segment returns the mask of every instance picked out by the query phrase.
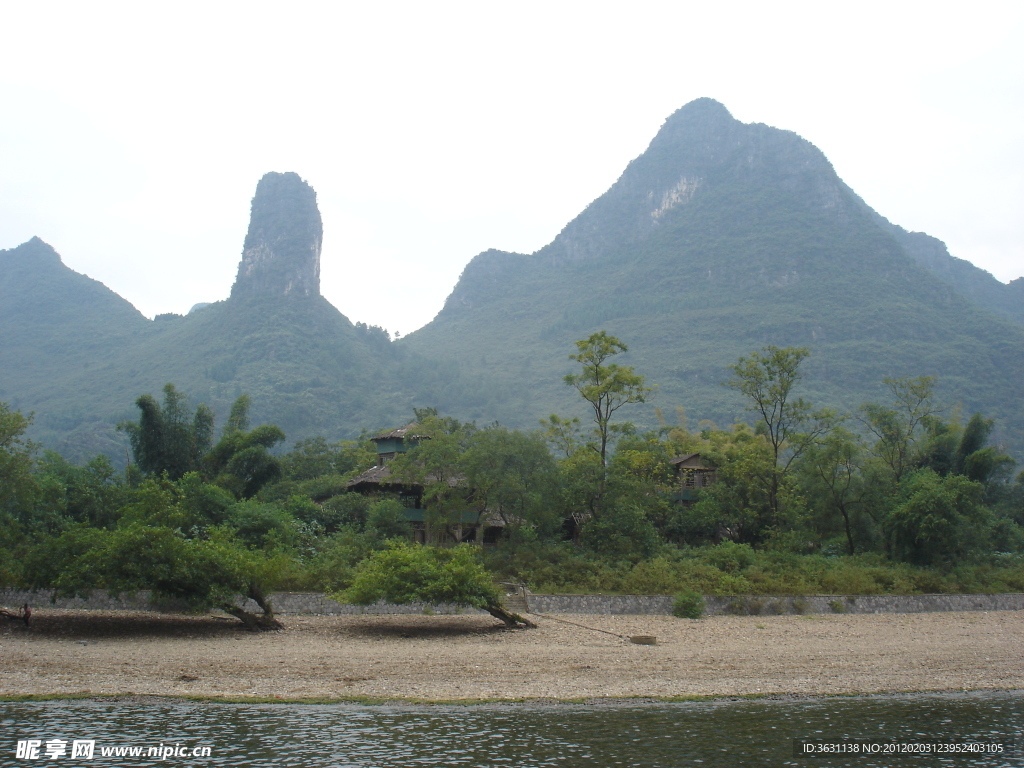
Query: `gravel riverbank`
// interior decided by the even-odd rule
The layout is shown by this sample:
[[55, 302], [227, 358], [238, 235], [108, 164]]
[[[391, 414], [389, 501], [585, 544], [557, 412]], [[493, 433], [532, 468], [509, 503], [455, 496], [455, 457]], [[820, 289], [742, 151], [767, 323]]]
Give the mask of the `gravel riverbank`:
[[[30, 629], [11, 621], [0, 624], [0, 696], [78, 694], [347, 699], [362, 697], [425, 700], [518, 699], [582, 699], [636, 697], [731, 696], [754, 694], [818, 695], [921, 690], [1024, 689], [1024, 611], [913, 614], [711, 617], [695, 621], [663, 616], [617, 616], [583, 615], [533, 616], [537, 629], [506, 631], [487, 615], [283, 616], [284, 630], [257, 634], [245, 632], [234, 619], [135, 612], [54, 610], [38, 609]], [[637, 645], [625, 638], [653, 634], [657, 645]]]

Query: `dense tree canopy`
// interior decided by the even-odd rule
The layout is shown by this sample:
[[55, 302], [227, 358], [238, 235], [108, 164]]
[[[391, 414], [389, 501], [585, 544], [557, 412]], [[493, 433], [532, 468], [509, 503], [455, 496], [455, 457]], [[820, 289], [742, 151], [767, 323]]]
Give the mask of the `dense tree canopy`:
[[164, 399], [162, 407], [151, 395], [142, 395], [135, 402], [141, 413], [138, 422], [124, 421], [118, 427], [128, 434], [136, 464], [143, 473], [156, 475], [165, 474], [173, 480], [199, 468], [203, 457], [211, 448], [213, 431], [213, 413], [206, 405], [200, 405], [192, 415], [187, 407], [187, 398], [169, 382], [163, 389]]
[[511, 627], [533, 625], [528, 620], [505, 609], [501, 600], [501, 594], [492, 577], [479, 562], [475, 548], [465, 545], [449, 548], [437, 548], [391, 540], [385, 548], [361, 563], [356, 571], [351, 585], [341, 597], [354, 604], [369, 605], [381, 601], [402, 604], [417, 602], [467, 606], [485, 610]]
[[[280, 474], [277, 462], [266, 450], [285, 438], [273, 424], [247, 430], [248, 398], [240, 398], [228, 419], [221, 440], [212, 446], [213, 413], [203, 405], [191, 412], [185, 395], [168, 383], [161, 406], [148, 394], [137, 399], [141, 419], [122, 425], [129, 436], [137, 466], [120, 479], [106, 459], [100, 456], [79, 468], [49, 451], [32, 470], [29, 448], [11, 441], [20, 470], [33, 484], [32, 504], [19, 504], [19, 538], [6, 551], [18, 551], [18, 570], [7, 569], [6, 582], [53, 589], [64, 595], [85, 595], [97, 587], [116, 593], [146, 590], [157, 600], [177, 600], [192, 608], [222, 608], [256, 629], [277, 627], [268, 596], [290, 566], [292, 551], [299, 537], [293, 517], [275, 508], [267, 510], [241, 503]], [[255, 614], [239, 606], [238, 597], [253, 600], [263, 613]]]
[[[156, 599], [228, 611], [254, 628], [277, 626], [269, 594], [280, 589], [340, 592], [353, 601], [443, 601], [478, 607], [513, 625], [522, 622], [504, 609], [491, 573], [540, 591], [757, 593], [967, 591], [1024, 591], [1024, 475], [993, 438], [993, 421], [980, 413], [964, 419], [938, 402], [932, 378], [887, 379], [888, 400], [864, 405], [846, 418], [805, 402], [800, 391], [805, 349], [769, 347], [739, 359], [728, 386], [747, 396], [754, 422], [689, 429], [685, 419], [646, 433], [612, 417], [649, 392], [640, 374], [609, 361], [626, 347], [608, 334], [594, 334], [576, 345], [583, 372], [567, 378], [594, 411], [594, 430], [585, 429], [577, 417], [551, 416], [536, 433], [467, 423], [421, 408], [405, 451], [386, 463], [392, 483], [367, 496], [353, 491], [348, 482], [377, 464], [376, 449], [366, 438], [337, 443], [314, 437], [283, 451], [284, 433], [274, 425], [249, 425], [249, 398], [238, 398], [214, 443], [214, 415], [168, 384], [162, 403], [139, 397], [140, 420], [125, 425], [136, 461], [125, 473], [101, 456], [76, 465], [49, 451], [40, 456], [23, 435], [31, 419], [0, 403], [0, 586], [52, 588], [65, 595], [150, 590]], [[716, 479], [708, 486], [684, 488], [678, 462], [695, 455]], [[474, 541], [474, 546], [412, 546], [413, 523], [427, 526], [430, 542]], [[409, 510], [410, 489], [419, 489], [427, 509]]]

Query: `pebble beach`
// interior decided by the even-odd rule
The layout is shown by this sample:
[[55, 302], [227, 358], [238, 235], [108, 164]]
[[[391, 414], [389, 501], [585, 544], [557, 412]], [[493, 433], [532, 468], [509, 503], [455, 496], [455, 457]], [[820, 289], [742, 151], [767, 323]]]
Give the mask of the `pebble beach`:
[[[1024, 690], [1024, 611], [847, 615], [714, 616], [696, 620], [659, 616], [530, 615], [537, 628], [508, 630], [486, 615], [282, 616], [283, 630], [250, 634], [231, 618], [126, 612], [38, 609], [30, 628], [13, 621], [0, 624], [0, 696], [169, 696], [237, 699], [430, 701], [660, 699], [762, 695], [812, 696], [911, 691]], [[653, 646], [632, 643], [631, 636], [655, 637]]]

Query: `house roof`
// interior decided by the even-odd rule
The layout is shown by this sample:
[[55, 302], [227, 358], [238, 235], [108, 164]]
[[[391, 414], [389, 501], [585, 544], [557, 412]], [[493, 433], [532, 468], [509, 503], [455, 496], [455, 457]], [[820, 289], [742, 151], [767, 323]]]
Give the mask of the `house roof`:
[[377, 465], [348, 481], [347, 486], [350, 487], [363, 483], [380, 483], [386, 480], [390, 475], [390, 468], [386, 465]]
[[[398, 485], [419, 485], [411, 482], [391, 479], [391, 467], [387, 464], [375, 466], [347, 482], [347, 486], [351, 488], [361, 484]], [[453, 488], [462, 484], [465, 479], [461, 476], [452, 476], [447, 479], [447, 484]], [[438, 478], [432, 474], [426, 477], [426, 482], [436, 482]]]
[[700, 453], [690, 453], [686, 454], [682, 454], [673, 458], [669, 460], [671, 464], [679, 464], [684, 462], [694, 457], [699, 457]]
[[703, 469], [712, 470], [716, 468], [710, 461], [706, 464], [699, 453], [689, 453], [687, 454], [682, 454], [669, 460], [669, 463], [677, 467], [681, 467], [684, 465], [689, 469]]
[[403, 426], [377, 435], [371, 438], [373, 440], [382, 440], [396, 438], [403, 438], [407, 437], [414, 438], [422, 438], [426, 436], [422, 435], [410, 434], [410, 430], [419, 429], [419, 425], [415, 420]]

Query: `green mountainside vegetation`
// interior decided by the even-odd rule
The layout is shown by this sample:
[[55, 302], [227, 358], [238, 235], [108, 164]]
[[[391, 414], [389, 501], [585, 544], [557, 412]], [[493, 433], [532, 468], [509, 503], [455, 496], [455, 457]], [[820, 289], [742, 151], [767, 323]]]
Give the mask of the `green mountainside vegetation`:
[[[141, 589], [198, 606], [229, 606], [231, 595], [248, 594], [265, 613], [238, 617], [255, 627], [275, 623], [265, 596], [275, 589], [349, 590], [364, 559], [388, 550], [443, 573], [448, 566], [386, 543], [411, 535], [403, 500], [350, 493], [346, 484], [376, 461], [366, 435], [417, 419], [424, 440], [393, 466], [424, 487], [428, 526], [442, 538], [482, 509], [501, 519], [502, 536], [478, 554], [493, 572], [537, 590], [736, 593], [979, 591], [1023, 589], [1024, 486], [1013, 462], [1024, 453], [1024, 281], [1004, 286], [921, 233], [908, 233], [877, 215], [841, 181], [820, 151], [791, 132], [737, 122], [719, 103], [703, 98], [678, 111], [615, 184], [534, 255], [488, 251], [472, 259], [436, 320], [402, 340], [348, 319], [319, 295], [320, 221], [312, 189], [295, 174], [268, 174], [259, 184], [236, 287], [229, 299], [151, 321], [99, 283], [72, 271], [38, 238], [0, 255], [0, 585], [51, 586], [71, 595], [94, 588]], [[697, 453], [716, 468], [716, 484], [683, 494], [672, 457]], [[452, 561], [470, 582], [480, 574], [459, 556]]]
[[[88, 458], [98, 452], [113, 454], [121, 452], [121, 442], [111, 437], [116, 420], [108, 413], [95, 413], [94, 404], [104, 396], [99, 389], [76, 390], [74, 380], [99, 370], [119, 368], [125, 348], [144, 341], [153, 323], [141, 315], [133, 306], [98, 282], [67, 268], [53, 249], [36, 237], [17, 248], [0, 252], [0, 399], [25, 412], [37, 411], [33, 437], [54, 447], [63, 442], [75, 458]], [[87, 451], [80, 453], [72, 448], [86, 432]], [[117, 408], [123, 408], [123, 397]]]
[[[167, 382], [174, 382], [219, 413], [224, 413], [241, 393], [250, 393], [258, 409], [256, 418], [275, 421], [297, 439], [315, 434], [355, 434], [394, 419], [396, 398], [407, 411], [407, 399], [396, 394], [401, 351], [393, 349], [384, 331], [353, 325], [321, 296], [257, 297], [224, 301], [208, 305], [185, 316], [166, 315], [149, 322], [132, 309], [116, 324], [85, 315], [80, 323], [72, 319], [50, 325], [44, 320], [60, 317], [65, 297], [42, 289], [26, 295], [25, 286], [3, 287], [2, 310], [6, 340], [2, 346], [3, 372], [0, 376], [0, 394], [22, 410], [36, 412], [33, 438], [77, 461], [103, 451], [123, 466], [127, 442], [114, 431], [115, 424], [130, 414], [131, 403], [140, 392], [158, 393]], [[13, 309], [22, 296], [30, 309]], [[61, 265], [58, 275], [76, 275]]]
[[904, 249], [918, 264], [924, 267], [933, 275], [947, 284], [978, 307], [984, 308], [1024, 326], [1024, 278], [1019, 278], [1007, 285], [1001, 283], [990, 274], [976, 267], [968, 261], [951, 256], [942, 242], [924, 233], [909, 232], [895, 225], [889, 225], [893, 234]]
[[312, 189], [294, 174], [268, 174], [259, 187], [233, 298], [191, 312], [148, 320], [103, 286], [64, 267], [57, 253], [37, 239], [0, 254], [0, 397], [35, 417], [30, 436], [76, 461], [103, 452], [123, 466], [128, 445], [113, 428], [138, 392], [156, 392], [171, 381], [220, 413], [242, 392], [251, 394], [258, 417], [280, 425], [293, 441], [320, 435], [339, 440], [395, 423], [414, 406], [432, 405], [463, 419], [530, 427], [549, 414], [581, 407], [559, 385], [573, 341], [603, 328], [631, 341], [628, 361], [644, 369], [655, 393], [628, 414], [635, 422], [654, 428], [662, 415], [684, 409], [692, 422], [731, 423], [743, 414], [740, 398], [721, 387], [731, 360], [765, 344], [805, 346], [813, 352], [805, 365], [807, 386], [815, 399], [849, 409], [881, 395], [884, 377], [934, 375], [938, 394], [964, 414], [981, 410], [996, 421], [992, 439], [1024, 452], [1024, 405], [1018, 384], [1024, 374], [1024, 292], [954, 257], [935, 239], [890, 225], [847, 188], [818, 150], [791, 132], [737, 122], [719, 103], [703, 98], [678, 111], [609, 191], [568, 224], [552, 243], [531, 256], [490, 250], [473, 259], [435, 321], [395, 343], [381, 329], [354, 324], [318, 295], [317, 262], [322, 231]]
[[[96, 587], [126, 593], [141, 589], [195, 608], [220, 607], [255, 629], [275, 628], [271, 591], [321, 590], [361, 604], [385, 597], [400, 602], [439, 596], [486, 609], [511, 626], [529, 622], [505, 611], [481, 564], [495, 577], [522, 582], [534, 591], [769, 595], [1024, 591], [1024, 472], [1013, 478], [1014, 460], [989, 442], [993, 422], [977, 413], [965, 423], [944, 417], [928, 376], [887, 380], [888, 396], [845, 415], [804, 400], [803, 369], [807, 349], [766, 347], [732, 363], [727, 386], [742, 397], [754, 423], [692, 432], [679, 425], [646, 432], [619, 418], [620, 406], [645, 397], [645, 376], [617, 360], [628, 350], [620, 340], [601, 331], [577, 342], [576, 371], [562, 383], [592, 408], [592, 419], [551, 416], [544, 429], [526, 432], [462, 422], [427, 408], [416, 412], [415, 443], [388, 464], [393, 479], [423, 488], [427, 544], [453, 544], [467, 533], [466, 521], [500, 522], [501, 533], [489, 547], [460, 545], [443, 556], [411, 542], [413, 519], [401, 490], [357, 494], [347, 483], [377, 461], [368, 442], [302, 441], [286, 454], [270, 453], [285, 437], [277, 425], [250, 426], [250, 398], [239, 396], [219, 431], [207, 406], [194, 407], [173, 385], [165, 386], [162, 401], [145, 394], [136, 399], [137, 417], [119, 425], [130, 437], [134, 464], [118, 473], [103, 456], [77, 466], [24, 440], [28, 419], [5, 404], [0, 407], [0, 586], [55, 589], [63, 595], [86, 595]], [[715, 481], [692, 488], [672, 458], [696, 454], [715, 471]], [[250, 597], [259, 613], [236, 606], [235, 595]]]
[[184, 316], [167, 314], [150, 321], [102, 285], [66, 268], [52, 249], [38, 240], [0, 254], [0, 323], [5, 333], [0, 349], [0, 396], [22, 411], [35, 413], [31, 438], [77, 462], [105, 452], [117, 466], [124, 466], [128, 442], [114, 430], [117, 423], [129, 415], [131, 402], [139, 392], [157, 393], [171, 381], [222, 415], [242, 392], [252, 395], [256, 418], [280, 424], [293, 441], [325, 434], [337, 439], [384, 427], [401, 418], [415, 404], [457, 399], [473, 418], [508, 418], [512, 408], [500, 405], [491, 413], [490, 406], [512, 387], [489, 381], [485, 373], [463, 373], [460, 366], [427, 359], [413, 351], [392, 343], [384, 329], [351, 322], [321, 296], [255, 296], [230, 299], [203, 306]]
[[0, 255], [0, 398], [33, 417], [30, 438], [74, 461], [83, 462], [102, 452], [119, 468], [127, 462], [128, 442], [114, 427], [131, 413], [131, 403], [140, 392], [156, 393], [172, 381], [217, 413], [224, 415], [243, 392], [253, 397], [254, 418], [279, 424], [293, 442], [323, 434], [337, 439], [384, 427], [408, 413], [413, 406], [443, 399], [455, 399], [476, 418], [507, 418], [511, 407], [489, 408], [513, 388], [446, 362], [431, 360], [392, 342], [384, 329], [351, 322], [316, 292], [275, 293], [275, 284], [294, 285], [288, 275], [271, 266], [247, 274], [243, 294], [193, 309], [188, 315], [164, 314], [151, 321], [103, 285], [68, 269], [50, 246], [36, 239]]
[[[908, 255], [893, 227], [871, 211], [840, 181], [820, 151], [790, 132], [736, 122], [720, 104], [702, 99], [673, 114], [645, 153], [632, 163], [612, 188], [565, 228], [550, 245], [531, 255], [487, 251], [471, 261], [437, 319], [400, 342], [428, 357], [458, 359], [463, 370], [484, 369], [499, 379], [521, 381], [527, 394], [516, 405], [531, 416], [571, 408], [570, 395], [557, 387], [573, 340], [603, 328], [631, 341], [629, 361], [645, 371], [657, 394], [629, 416], [654, 427], [657, 407], [665, 414], [682, 406], [693, 421], [732, 422], [741, 414], [739, 399], [718, 385], [728, 377], [728, 364], [749, 350], [766, 344], [807, 346], [806, 382], [813, 399], [848, 408], [881, 395], [883, 378], [922, 375], [936, 376], [938, 393], [966, 413], [981, 409], [996, 419], [995, 439], [1024, 449], [1024, 403], [1019, 382], [1024, 380], [1024, 326], [975, 304]], [[444, 402], [444, 408], [460, 414], [458, 403]]]

